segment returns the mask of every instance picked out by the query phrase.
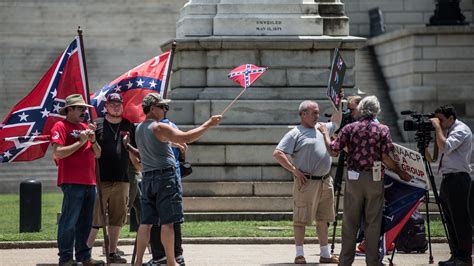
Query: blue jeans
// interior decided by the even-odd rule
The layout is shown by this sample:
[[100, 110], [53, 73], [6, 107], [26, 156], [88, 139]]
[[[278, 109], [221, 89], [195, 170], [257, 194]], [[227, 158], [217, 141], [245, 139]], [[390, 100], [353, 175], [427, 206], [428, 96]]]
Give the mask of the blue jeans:
[[58, 225], [58, 233], [57, 238], [59, 253], [58, 252], [60, 262], [65, 262], [73, 258], [73, 246], [75, 249], [76, 261], [81, 262], [87, 260], [91, 257], [91, 249], [87, 245], [87, 240], [91, 229], [96, 191], [94, 185], [68, 184], [64, 184], [60, 186], [63, 193], [63, 199], [60, 219]]
[[176, 175], [174, 167], [167, 168], [169, 169], [151, 171], [143, 173], [142, 181], [141, 210], [141, 224], [155, 224], [159, 221], [159, 224], [167, 224], [180, 223], [184, 221], [184, 216], [182, 202], [182, 191], [181, 180]]

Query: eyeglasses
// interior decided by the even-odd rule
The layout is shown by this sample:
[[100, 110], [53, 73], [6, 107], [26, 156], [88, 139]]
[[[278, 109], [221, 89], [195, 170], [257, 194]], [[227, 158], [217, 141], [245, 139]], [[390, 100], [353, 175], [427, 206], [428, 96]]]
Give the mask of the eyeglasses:
[[153, 105], [153, 106], [164, 110], [167, 111], [169, 110], [169, 106], [167, 105]]

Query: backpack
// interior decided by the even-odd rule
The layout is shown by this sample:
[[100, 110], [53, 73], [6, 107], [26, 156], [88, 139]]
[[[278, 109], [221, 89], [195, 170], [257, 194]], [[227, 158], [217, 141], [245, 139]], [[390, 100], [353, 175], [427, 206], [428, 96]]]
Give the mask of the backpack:
[[419, 253], [423, 253], [427, 250], [428, 246], [426, 235], [425, 226], [424, 222], [425, 222], [424, 218], [418, 210], [415, 210], [410, 217], [402, 230], [399, 235], [396, 244], [396, 248], [398, 252], [410, 253], [414, 252]]

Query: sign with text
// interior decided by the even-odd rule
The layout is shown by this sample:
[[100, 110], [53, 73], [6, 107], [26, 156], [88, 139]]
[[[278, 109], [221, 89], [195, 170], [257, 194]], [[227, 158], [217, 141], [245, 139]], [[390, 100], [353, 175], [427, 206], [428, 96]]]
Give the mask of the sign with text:
[[[392, 159], [399, 164], [402, 170], [410, 174], [413, 178], [410, 182], [411, 185], [426, 189], [429, 189], [429, 184], [426, 170], [424, 162], [421, 154], [420, 153], [394, 143], [394, 150], [393, 154]], [[394, 172], [391, 176], [395, 176], [398, 177]], [[386, 172], [391, 172], [390, 170], [386, 169]]]
[[338, 109], [339, 104], [341, 100], [340, 93], [342, 89], [342, 86], [346, 69], [346, 65], [337, 48], [336, 48], [334, 52], [333, 60], [331, 68], [330, 76], [329, 78], [327, 91], [327, 95], [333, 104], [336, 109]]

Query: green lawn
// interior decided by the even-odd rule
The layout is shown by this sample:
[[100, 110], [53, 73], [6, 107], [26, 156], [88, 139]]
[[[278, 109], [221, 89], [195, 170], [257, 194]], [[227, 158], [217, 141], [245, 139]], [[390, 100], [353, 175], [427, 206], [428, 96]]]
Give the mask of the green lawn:
[[[55, 240], [57, 232], [56, 216], [59, 211], [61, 206], [62, 194], [58, 193], [44, 193], [42, 197], [42, 228], [41, 232], [35, 233], [19, 233], [19, 194], [0, 194], [0, 204], [2, 212], [0, 216], [0, 241], [40, 240]], [[292, 237], [292, 221], [237, 221], [207, 222], [203, 222], [184, 222], [183, 229], [183, 237]], [[433, 236], [438, 237], [444, 237], [443, 229], [440, 221], [435, 221], [431, 223], [431, 231]], [[121, 238], [135, 238], [135, 232], [130, 232], [128, 225], [122, 229]], [[314, 227], [307, 227], [306, 236], [314, 236]], [[340, 227], [337, 230], [337, 236], [340, 236]], [[332, 228], [330, 228], [330, 235], [332, 235]], [[102, 238], [101, 233], [98, 238]]]

